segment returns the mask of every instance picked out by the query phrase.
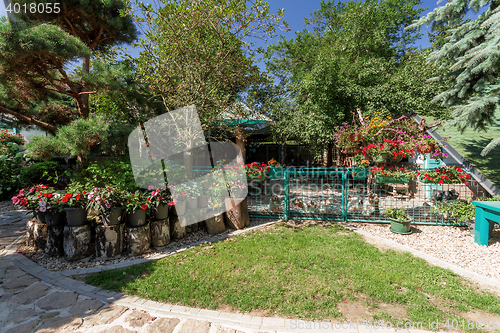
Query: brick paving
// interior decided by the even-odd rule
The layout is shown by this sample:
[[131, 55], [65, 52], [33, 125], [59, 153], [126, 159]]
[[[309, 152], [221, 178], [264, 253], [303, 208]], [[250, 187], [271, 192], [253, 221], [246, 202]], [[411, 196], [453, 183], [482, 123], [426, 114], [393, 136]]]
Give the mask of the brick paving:
[[354, 333], [396, 332], [401, 333], [423, 333], [427, 331], [415, 330], [377, 329], [363, 326], [343, 325], [327, 325], [320, 323], [303, 322], [291, 319], [259, 317], [236, 313], [227, 313], [203, 309], [197, 309], [161, 303], [99, 289], [56, 272], [49, 271], [16, 252], [17, 242], [21, 241], [27, 219], [23, 212], [0, 216], [0, 333], [46, 332], [55, 333], [71, 332], [120, 333], [136, 332], [153, 333], [259, 333], [323, 332]]

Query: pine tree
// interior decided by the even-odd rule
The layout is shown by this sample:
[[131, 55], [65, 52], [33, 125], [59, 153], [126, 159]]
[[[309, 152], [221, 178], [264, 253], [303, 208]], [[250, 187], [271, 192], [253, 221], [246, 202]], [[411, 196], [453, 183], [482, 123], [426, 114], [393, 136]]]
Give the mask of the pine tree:
[[[452, 77], [453, 81], [451, 87], [435, 97], [434, 101], [452, 109], [451, 120], [445, 124], [449, 126], [456, 126], [462, 130], [471, 127], [477, 130], [485, 130], [492, 125], [500, 102], [500, 84], [499, 80], [500, 60], [500, 1], [474, 0], [455, 0], [437, 8], [426, 16], [419, 19], [410, 28], [427, 24], [434, 28], [444, 25], [456, 26], [445, 39], [445, 43], [428, 57], [428, 60], [440, 64], [442, 68], [447, 68], [451, 70], [446, 74], [432, 79], [443, 79]], [[480, 154], [484, 156], [500, 143], [500, 137], [491, 141]], [[463, 22], [464, 13], [471, 10], [476, 13], [485, 10], [474, 20], [470, 19]]]
[[[32, 119], [31, 124], [44, 115], [36, 114], [29, 103], [44, 101], [49, 96], [69, 96], [79, 111], [74, 113], [73, 117], [87, 117], [89, 113], [88, 97], [92, 92], [83, 77], [90, 73], [90, 55], [97, 51], [103, 52], [115, 45], [132, 42], [138, 35], [130, 15], [123, 15], [127, 9], [127, 3], [123, 0], [65, 0], [59, 2], [60, 12], [37, 11], [25, 14], [21, 13], [15, 14], [15, 21], [10, 24], [4, 21], [0, 22], [0, 91], [5, 90], [10, 99], [0, 101], [0, 112], [9, 113], [23, 122], [29, 122], [25, 117]], [[71, 61], [83, 59], [81, 73], [69, 73]], [[30, 2], [26, 0], [13, 0], [12, 4], [26, 4], [30, 9]], [[51, 3], [47, 0], [37, 2], [40, 8]], [[51, 129], [55, 123], [49, 125], [38, 122], [38, 125]]]

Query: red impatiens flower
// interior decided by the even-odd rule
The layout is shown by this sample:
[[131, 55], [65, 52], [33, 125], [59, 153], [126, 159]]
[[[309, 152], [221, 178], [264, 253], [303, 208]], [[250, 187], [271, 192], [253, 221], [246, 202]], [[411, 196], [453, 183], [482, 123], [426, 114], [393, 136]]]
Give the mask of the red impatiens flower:
[[149, 207], [145, 204], [144, 204], [140, 206], [142, 207], [141, 208], [144, 210], [145, 210]]

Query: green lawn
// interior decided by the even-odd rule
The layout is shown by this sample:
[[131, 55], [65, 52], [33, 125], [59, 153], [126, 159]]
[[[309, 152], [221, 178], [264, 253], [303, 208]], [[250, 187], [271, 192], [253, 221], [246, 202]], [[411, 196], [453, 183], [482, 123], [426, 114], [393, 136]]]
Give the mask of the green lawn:
[[[438, 127], [437, 131], [441, 136], [446, 137], [451, 136], [452, 138], [448, 141], [452, 146], [456, 150], [470, 162], [498, 188], [500, 188], [500, 168], [498, 164], [500, 160], [500, 147], [497, 147], [484, 157], [479, 154], [482, 150], [492, 139], [500, 137], [500, 112], [497, 111], [496, 120], [493, 126], [489, 127], [487, 132], [477, 132], [471, 129], [467, 129], [462, 134], [457, 129], [453, 127], [444, 128]], [[427, 124], [433, 123], [434, 119], [426, 117]]]
[[429, 265], [423, 260], [406, 253], [379, 249], [365, 242], [360, 235], [330, 224], [293, 228], [283, 224], [272, 227], [267, 230], [234, 237], [211, 245], [202, 246], [148, 264], [99, 273], [88, 278], [88, 283], [158, 301], [210, 309], [237, 310], [243, 312], [297, 318], [309, 320], [344, 319], [358, 320], [341, 311], [350, 305], [367, 308], [372, 320], [400, 320], [424, 323], [424, 329], [429, 320], [443, 322], [447, 320], [467, 318], [467, 313], [480, 310], [481, 314], [500, 318], [500, 297], [479, 290], [449, 270]]

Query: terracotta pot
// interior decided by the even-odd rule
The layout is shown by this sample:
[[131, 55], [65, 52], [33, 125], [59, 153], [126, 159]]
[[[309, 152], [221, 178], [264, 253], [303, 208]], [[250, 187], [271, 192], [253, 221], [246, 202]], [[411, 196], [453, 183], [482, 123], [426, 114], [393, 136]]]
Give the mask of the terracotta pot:
[[434, 145], [422, 145], [417, 147], [417, 151], [422, 154], [431, 153], [434, 151]]

